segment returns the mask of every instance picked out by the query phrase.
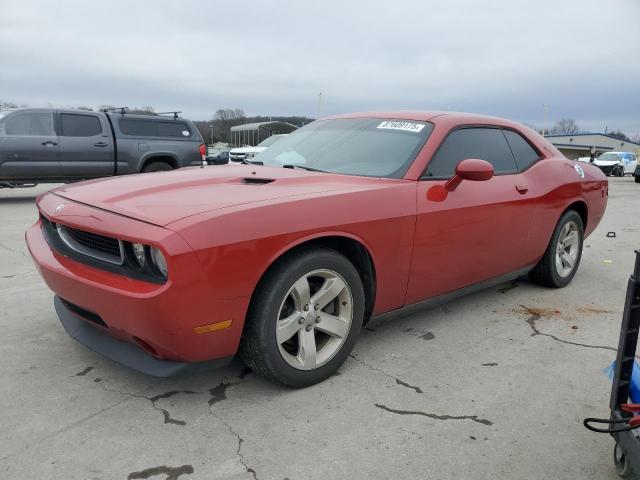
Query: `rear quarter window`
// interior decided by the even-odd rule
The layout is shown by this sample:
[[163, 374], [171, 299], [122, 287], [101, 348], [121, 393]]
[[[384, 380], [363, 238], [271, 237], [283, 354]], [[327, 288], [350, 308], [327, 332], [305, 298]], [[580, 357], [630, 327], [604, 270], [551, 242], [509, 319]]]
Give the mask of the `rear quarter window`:
[[516, 162], [519, 171], [522, 171], [526, 169], [540, 158], [540, 154], [519, 134], [510, 130], [503, 130], [503, 131]]
[[189, 138], [193, 136], [191, 130], [186, 123], [177, 121], [163, 121], [123, 118], [119, 118], [117, 123], [122, 134], [130, 136], [145, 136], [171, 138]]

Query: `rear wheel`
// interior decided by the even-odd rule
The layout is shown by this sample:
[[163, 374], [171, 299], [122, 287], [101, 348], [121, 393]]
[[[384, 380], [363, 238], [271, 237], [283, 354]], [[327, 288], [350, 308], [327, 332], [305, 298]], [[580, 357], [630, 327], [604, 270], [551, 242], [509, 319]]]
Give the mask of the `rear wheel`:
[[560, 288], [569, 284], [575, 275], [580, 262], [584, 236], [584, 226], [580, 216], [575, 210], [570, 210], [563, 214], [556, 227], [543, 257], [529, 275], [533, 282], [549, 287]]
[[617, 444], [615, 444], [613, 454], [616, 471], [618, 475], [624, 478], [628, 478], [632, 475], [633, 471], [629, 461], [627, 457], [621, 447]]
[[166, 171], [173, 170], [173, 166], [165, 162], [151, 162], [143, 167], [142, 172], [143, 173], [155, 172], [160, 171]]
[[364, 314], [364, 292], [361, 280], [356, 269], [344, 256], [330, 249], [316, 248], [293, 253], [283, 259], [272, 268], [258, 286], [249, 310], [239, 352], [246, 364], [258, 374], [268, 379], [293, 387], [302, 387], [318, 383], [333, 374], [345, 360], [358, 338]]
[[635, 183], [640, 183], [640, 176], [634, 176]]

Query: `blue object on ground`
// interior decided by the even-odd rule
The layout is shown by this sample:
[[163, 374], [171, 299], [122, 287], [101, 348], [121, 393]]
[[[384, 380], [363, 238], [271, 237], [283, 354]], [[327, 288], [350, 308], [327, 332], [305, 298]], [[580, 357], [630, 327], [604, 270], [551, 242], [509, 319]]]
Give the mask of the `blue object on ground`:
[[[634, 360], [634, 363], [632, 371], [632, 375], [629, 393], [631, 403], [640, 403], [640, 365], [637, 360]], [[611, 365], [602, 371], [612, 380], [614, 375], [616, 362], [614, 361]]]

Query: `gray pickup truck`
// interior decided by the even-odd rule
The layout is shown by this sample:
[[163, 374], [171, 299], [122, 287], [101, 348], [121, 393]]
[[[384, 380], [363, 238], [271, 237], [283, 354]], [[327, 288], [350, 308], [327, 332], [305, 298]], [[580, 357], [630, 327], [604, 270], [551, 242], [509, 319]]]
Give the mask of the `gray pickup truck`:
[[69, 182], [100, 177], [166, 170], [195, 165], [203, 165], [206, 153], [202, 137], [193, 123], [176, 115], [171, 116], [155, 115], [137, 115], [120, 112], [96, 112], [77, 110], [39, 109], [19, 109], [0, 112], [0, 187], [10, 187], [30, 186], [40, 183]]

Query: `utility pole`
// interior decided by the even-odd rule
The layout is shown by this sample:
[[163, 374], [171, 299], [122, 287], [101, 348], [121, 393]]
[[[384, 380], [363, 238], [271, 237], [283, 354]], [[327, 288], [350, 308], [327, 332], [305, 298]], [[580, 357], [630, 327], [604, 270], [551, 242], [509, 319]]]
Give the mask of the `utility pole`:
[[548, 104], [544, 103], [546, 104], [543, 104], [544, 114], [544, 119], [543, 134], [543, 138], [545, 135], [548, 131], [547, 119], [548, 115]]
[[213, 125], [212, 123], [209, 125], [210, 129], [210, 145], [213, 145]]

